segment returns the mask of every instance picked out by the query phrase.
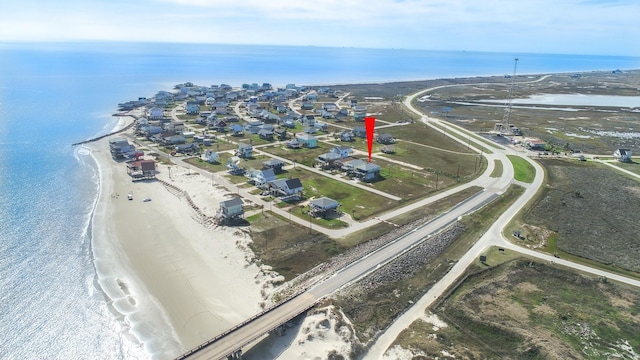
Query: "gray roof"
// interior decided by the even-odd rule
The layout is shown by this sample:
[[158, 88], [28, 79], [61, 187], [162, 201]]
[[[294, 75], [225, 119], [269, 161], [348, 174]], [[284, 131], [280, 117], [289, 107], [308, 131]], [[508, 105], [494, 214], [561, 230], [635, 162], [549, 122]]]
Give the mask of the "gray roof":
[[287, 187], [290, 189], [302, 188], [303, 187], [299, 178], [292, 178], [294, 179], [290, 179], [286, 180]]
[[325, 197], [321, 197], [323, 198], [315, 199], [310, 201], [310, 206], [318, 208], [324, 210], [334, 209], [338, 207], [339, 203], [336, 201], [332, 199]]
[[269, 159], [271, 160], [264, 161], [262, 164], [266, 166], [273, 166], [280, 165], [284, 165], [284, 161], [277, 159]]
[[378, 171], [380, 170], [380, 166], [375, 164], [366, 162], [367, 163], [357, 165], [355, 168], [359, 170], [362, 170], [367, 172]]
[[235, 198], [221, 202], [220, 205], [221, 207], [225, 207], [227, 208], [243, 205], [243, 202], [241, 198], [237, 198], [238, 197]]

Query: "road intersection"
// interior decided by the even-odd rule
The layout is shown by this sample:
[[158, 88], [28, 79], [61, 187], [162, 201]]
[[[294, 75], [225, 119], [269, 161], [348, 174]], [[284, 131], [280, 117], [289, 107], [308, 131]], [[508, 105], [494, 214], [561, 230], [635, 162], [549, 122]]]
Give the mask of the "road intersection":
[[[467, 267], [489, 248], [495, 246], [579, 271], [640, 287], [640, 281], [575, 263], [513, 244], [503, 237], [503, 230], [513, 219], [536, 195], [544, 180], [544, 168], [521, 152], [497, 144], [489, 146], [465, 130], [438, 119], [428, 117], [412, 106], [412, 101], [418, 96], [436, 88], [424, 90], [406, 98], [404, 105], [419, 116], [424, 124], [440, 131], [446, 130], [447, 135], [479, 153], [489, 147], [492, 153], [483, 153], [489, 166], [481, 176], [469, 183], [380, 216], [367, 222], [357, 223], [346, 229], [327, 229], [321, 230], [334, 237], [340, 237], [381, 220], [387, 221], [398, 215], [429, 203], [471, 186], [479, 186], [486, 189], [443, 215], [386, 245], [365, 257], [332, 274], [279, 306], [246, 321], [215, 341], [203, 344], [200, 349], [189, 354], [188, 358], [201, 359], [222, 358], [310, 308], [320, 300], [353, 283], [410, 249], [424, 239], [438, 232], [463, 216], [475, 211], [501, 194], [514, 182], [514, 169], [507, 155], [520, 156], [531, 164], [536, 171], [533, 183], [527, 184], [517, 183], [526, 187], [525, 192], [513, 203], [469, 250], [462, 256], [445, 276], [438, 282], [413, 306], [395, 321], [377, 340], [365, 355], [364, 359], [380, 359], [402, 330], [415, 320], [423, 316], [425, 310], [447, 291], [463, 274]], [[263, 200], [243, 189], [237, 188], [239, 194], [259, 204]], [[496, 160], [501, 162], [503, 171], [501, 177], [491, 177]], [[230, 189], [236, 187], [220, 177], [219, 182]], [[286, 217], [286, 212], [278, 208], [271, 208], [274, 212]], [[296, 218], [296, 222], [306, 221]], [[180, 159], [171, 159], [180, 163]]]

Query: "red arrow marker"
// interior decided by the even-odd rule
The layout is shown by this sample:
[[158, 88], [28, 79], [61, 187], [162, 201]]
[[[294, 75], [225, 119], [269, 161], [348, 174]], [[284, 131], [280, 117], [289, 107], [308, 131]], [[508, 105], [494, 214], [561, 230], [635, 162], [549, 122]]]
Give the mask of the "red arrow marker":
[[375, 122], [375, 118], [373, 117], [365, 117], [365, 127], [367, 140], [368, 150], [368, 162], [370, 163], [371, 161], [372, 147], [374, 132]]

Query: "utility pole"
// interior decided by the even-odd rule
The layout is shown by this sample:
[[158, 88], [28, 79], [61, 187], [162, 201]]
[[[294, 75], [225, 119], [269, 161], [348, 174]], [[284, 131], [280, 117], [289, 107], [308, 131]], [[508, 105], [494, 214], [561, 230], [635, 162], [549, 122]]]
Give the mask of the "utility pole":
[[504, 115], [502, 124], [500, 126], [500, 135], [506, 129], [507, 133], [511, 131], [511, 114], [513, 95], [515, 83], [517, 63], [520, 58], [514, 58], [514, 65], [513, 74], [511, 79], [511, 83], [509, 89], [508, 97]]

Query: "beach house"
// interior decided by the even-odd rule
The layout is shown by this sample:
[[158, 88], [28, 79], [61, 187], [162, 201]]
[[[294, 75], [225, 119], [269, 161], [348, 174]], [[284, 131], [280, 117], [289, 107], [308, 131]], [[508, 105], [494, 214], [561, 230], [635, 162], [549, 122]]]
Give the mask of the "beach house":
[[148, 160], [142, 160], [134, 161], [127, 163], [127, 174], [132, 177], [132, 181], [155, 179], [156, 171], [156, 162], [150, 159]]
[[263, 169], [272, 169], [276, 175], [282, 172], [285, 165], [284, 161], [277, 159], [272, 159], [265, 161], [262, 163]]
[[251, 158], [252, 156], [252, 152], [253, 148], [251, 144], [244, 143], [240, 142], [236, 151], [236, 156], [240, 157], [241, 158]]
[[365, 182], [370, 182], [375, 180], [379, 178], [380, 174], [380, 166], [372, 163], [364, 162], [363, 164], [359, 164], [354, 168], [355, 172], [355, 177]]
[[309, 148], [313, 148], [317, 147], [317, 139], [315, 136], [308, 134], [300, 134], [296, 135], [296, 137], [297, 141], [301, 144], [301, 146]]
[[244, 212], [243, 202], [241, 198], [235, 198], [228, 200], [220, 202], [219, 216], [223, 221], [225, 223], [229, 223], [242, 217]]
[[269, 168], [260, 170], [254, 169], [249, 170], [246, 175], [249, 179], [249, 182], [254, 184], [256, 187], [263, 188], [267, 187], [267, 183], [277, 179], [273, 170]]
[[615, 159], [621, 162], [630, 163], [631, 159], [632, 153], [630, 149], [616, 149], [613, 155]]
[[279, 197], [283, 201], [294, 201], [298, 200], [302, 198], [302, 193], [304, 189], [301, 182], [299, 178], [292, 179], [277, 179], [272, 181], [268, 183], [268, 188], [270, 193], [274, 196]]
[[148, 119], [155, 120], [159, 120], [164, 118], [164, 113], [163, 109], [157, 106], [155, 106], [148, 109], [146, 116]]
[[336, 201], [327, 197], [322, 197], [320, 198], [311, 200], [309, 203], [309, 211], [311, 216], [318, 217], [326, 218], [333, 214], [338, 214], [337, 210], [340, 204]]

